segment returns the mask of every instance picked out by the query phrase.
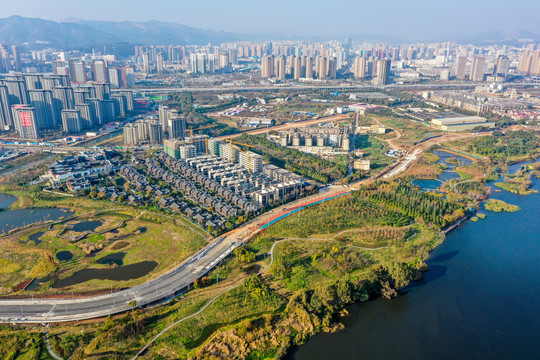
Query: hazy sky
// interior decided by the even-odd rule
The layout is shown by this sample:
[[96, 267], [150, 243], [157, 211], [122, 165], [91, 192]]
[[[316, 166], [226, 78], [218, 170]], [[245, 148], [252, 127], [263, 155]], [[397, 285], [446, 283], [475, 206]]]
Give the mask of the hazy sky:
[[55, 20], [70, 18], [79, 18], [97, 20], [133, 20], [137, 21], [154, 20], [174, 22], [201, 28], [246, 33], [274, 32], [283, 34], [312, 35], [383, 34], [404, 38], [424, 39], [449, 38], [498, 30], [525, 29], [540, 35], [540, 1], [534, 0], [381, 0], [263, 0], [55, 0], [0, 0], [0, 17], [17, 15]]

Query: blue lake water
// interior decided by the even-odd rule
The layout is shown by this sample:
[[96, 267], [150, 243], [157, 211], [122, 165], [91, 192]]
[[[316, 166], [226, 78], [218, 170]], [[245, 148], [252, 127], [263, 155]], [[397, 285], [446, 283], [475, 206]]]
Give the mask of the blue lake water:
[[[540, 193], [522, 196], [503, 191], [494, 193], [493, 197], [521, 207], [520, 211], [513, 213], [496, 213], [483, 210], [488, 218], [475, 222], [468, 221], [449, 234], [443, 244], [433, 251], [428, 263], [432, 271], [424, 272], [424, 278], [406, 288], [404, 295], [392, 300], [379, 299], [349, 307], [351, 315], [343, 320], [347, 330], [334, 334], [318, 334], [287, 357], [294, 360], [342, 359], [538, 359], [540, 352], [540, 303], [538, 296], [540, 289]], [[532, 188], [540, 190], [539, 179], [534, 179]]]

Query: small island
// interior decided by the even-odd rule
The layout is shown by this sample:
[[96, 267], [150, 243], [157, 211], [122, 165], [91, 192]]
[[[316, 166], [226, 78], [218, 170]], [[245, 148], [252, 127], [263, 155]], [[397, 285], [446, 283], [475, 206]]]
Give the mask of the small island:
[[521, 209], [520, 208], [519, 206], [518, 206], [506, 203], [504, 201], [495, 199], [489, 199], [484, 205], [485, 209], [488, 210], [496, 212], [515, 212]]

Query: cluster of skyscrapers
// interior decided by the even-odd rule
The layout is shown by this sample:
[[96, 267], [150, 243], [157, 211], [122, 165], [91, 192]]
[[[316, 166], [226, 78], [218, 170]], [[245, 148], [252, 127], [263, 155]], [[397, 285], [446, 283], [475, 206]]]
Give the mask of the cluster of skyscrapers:
[[65, 133], [76, 134], [114, 120], [118, 117], [123, 117], [128, 112], [133, 111], [133, 95], [131, 91], [122, 91], [111, 93], [109, 83], [96, 83], [82, 84], [72, 87], [68, 75], [20, 74], [14, 74], [6, 75], [0, 82], [0, 131], [16, 130], [22, 139], [39, 139], [45, 131], [55, 132], [60, 126]]
[[[109, 67], [106, 60], [101, 59], [92, 61], [90, 65], [90, 72], [88, 70], [88, 65], [84, 60], [56, 61], [52, 64], [54, 74], [57, 75], [68, 76], [72, 84], [82, 84], [87, 82], [90, 80], [100, 83], [109, 83], [112, 88], [126, 88], [134, 86], [134, 75], [135, 71], [132, 66], [114, 67]], [[91, 78], [88, 77], [89, 73]]]

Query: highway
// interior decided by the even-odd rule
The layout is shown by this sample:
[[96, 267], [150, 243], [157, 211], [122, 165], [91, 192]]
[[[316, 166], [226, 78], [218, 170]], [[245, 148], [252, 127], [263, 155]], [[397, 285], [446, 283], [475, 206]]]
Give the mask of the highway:
[[[474, 89], [476, 86], [485, 85], [485, 83], [434, 83], [412, 84], [392, 84], [379, 86], [375, 85], [302, 85], [302, 84], [266, 86], [236, 86], [226, 87], [222, 86], [210, 87], [181, 87], [159, 88], [141, 88], [135, 89], [132, 91], [150, 94], [155, 94], [177, 92], [187, 91], [192, 92], [235, 92], [258, 91], [302, 90], [318, 90], [353, 91], [380, 90], [423, 90], [436, 89], [440, 90], [461, 89]], [[510, 83], [514, 87], [529, 87], [538, 86], [538, 84], [530, 83]]]
[[164, 275], [140, 285], [127, 289], [91, 297], [56, 299], [0, 299], [0, 322], [21, 323], [47, 323], [86, 320], [124, 312], [136, 307], [140, 307], [165, 301], [182, 292], [196, 279], [205, 275], [237, 248], [259, 232], [268, 219], [288, 210], [297, 205], [316, 202], [333, 197], [338, 193], [349, 191], [340, 186], [325, 188], [323, 192], [296, 200], [265, 213], [234, 230], [217, 238], [177, 267]]
[[188, 260], [167, 274], [132, 288], [92, 297], [68, 299], [0, 299], [0, 321], [16, 323], [45, 323], [81, 320], [101, 317], [122, 312], [138, 307], [158, 302], [170, 298], [193, 283], [195, 279], [201, 277], [232, 252], [241, 243], [231, 241], [221, 236], [195, 254]]

